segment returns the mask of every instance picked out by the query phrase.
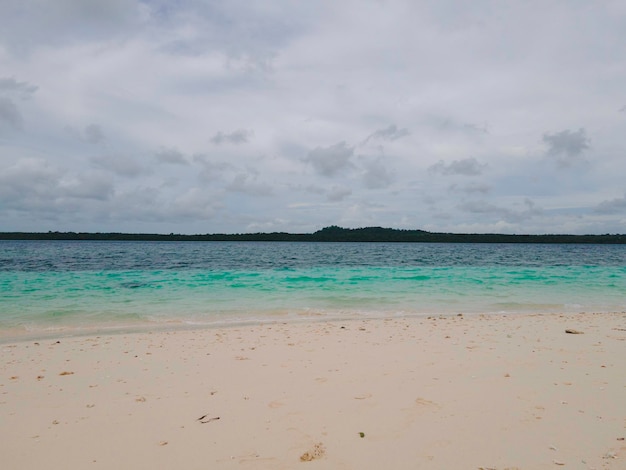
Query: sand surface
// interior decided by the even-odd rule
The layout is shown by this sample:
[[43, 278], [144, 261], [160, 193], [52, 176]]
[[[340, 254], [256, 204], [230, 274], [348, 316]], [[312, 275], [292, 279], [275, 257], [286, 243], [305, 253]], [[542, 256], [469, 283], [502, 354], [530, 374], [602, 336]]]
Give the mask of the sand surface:
[[[366, 469], [626, 469], [626, 313], [604, 314], [438, 317], [246, 326], [217, 329], [32, 340], [0, 345], [0, 464], [3, 469]], [[565, 333], [570, 328], [583, 334]]]

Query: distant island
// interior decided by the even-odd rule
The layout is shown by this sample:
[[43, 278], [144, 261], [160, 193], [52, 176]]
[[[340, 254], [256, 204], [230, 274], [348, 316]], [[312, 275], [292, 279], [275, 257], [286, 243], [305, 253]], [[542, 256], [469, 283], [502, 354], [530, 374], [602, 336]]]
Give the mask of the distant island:
[[312, 233], [290, 233], [282, 232], [260, 233], [218, 234], [198, 234], [192, 235], [178, 234], [104, 233], [69, 232], [50, 231], [46, 232], [0, 232], [0, 240], [66, 240], [121, 241], [268, 241], [291, 242], [365, 242], [446, 243], [534, 243], [597, 244], [626, 244], [626, 234], [582, 235], [552, 234], [537, 235], [440, 233], [417, 230], [411, 230], [376, 227], [370, 227], [351, 229], [334, 226], [330, 226]]

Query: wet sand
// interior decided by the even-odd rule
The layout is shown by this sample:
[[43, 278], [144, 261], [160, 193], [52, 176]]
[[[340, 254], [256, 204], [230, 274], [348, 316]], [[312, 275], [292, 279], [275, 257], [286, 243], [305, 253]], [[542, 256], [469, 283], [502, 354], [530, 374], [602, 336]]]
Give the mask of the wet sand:
[[0, 345], [0, 451], [3, 469], [198, 469], [219, 468], [290, 469], [295, 468], [344, 469], [626, 469], [626, 313], [611, 314], [447, 316], [260, 325], [213, 329], [30, 340]]

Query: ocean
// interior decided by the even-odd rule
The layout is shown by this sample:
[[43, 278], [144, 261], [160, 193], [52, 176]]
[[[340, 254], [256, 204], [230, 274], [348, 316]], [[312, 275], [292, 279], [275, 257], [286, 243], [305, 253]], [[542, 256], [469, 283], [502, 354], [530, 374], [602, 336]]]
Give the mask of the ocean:
[[187, 328], [281, 321], [468, 314], [557, 312], [561, 313], [626, 311], [626, 245], [453, 244], [417, 243], [192, 242], [24, 241], [0, 241], [0, 337], [33, 336], [174, 328]]

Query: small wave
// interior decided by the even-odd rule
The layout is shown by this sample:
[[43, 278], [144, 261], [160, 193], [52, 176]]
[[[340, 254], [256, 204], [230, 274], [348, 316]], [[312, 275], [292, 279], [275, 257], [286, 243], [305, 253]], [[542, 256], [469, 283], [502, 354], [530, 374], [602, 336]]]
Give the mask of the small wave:
[[126, 288], [129, 289], [135, 289], [145, 287], [149, 287], [150, 285], [149, 283], [141, 282], [122, 282], [121, 284], [120, 282], [120, 287]]

